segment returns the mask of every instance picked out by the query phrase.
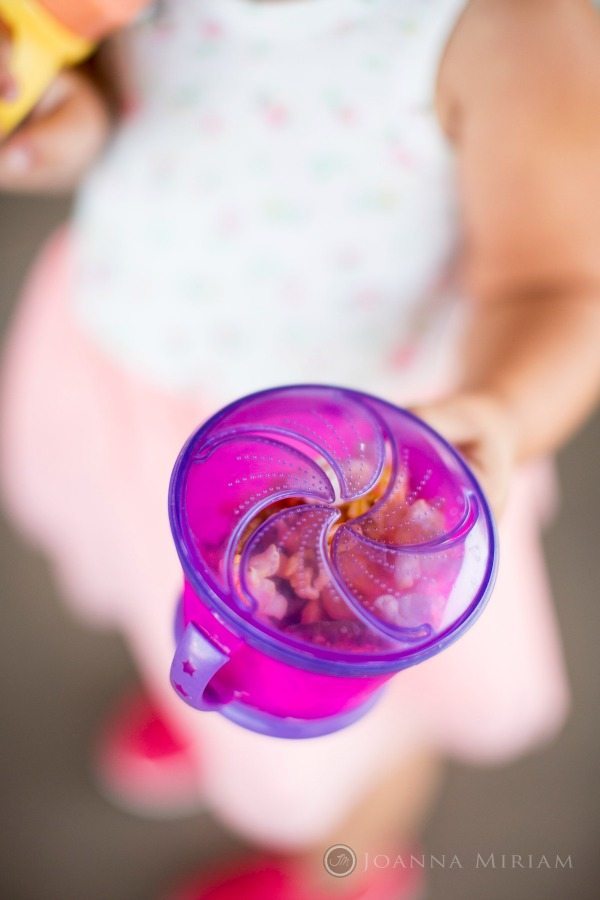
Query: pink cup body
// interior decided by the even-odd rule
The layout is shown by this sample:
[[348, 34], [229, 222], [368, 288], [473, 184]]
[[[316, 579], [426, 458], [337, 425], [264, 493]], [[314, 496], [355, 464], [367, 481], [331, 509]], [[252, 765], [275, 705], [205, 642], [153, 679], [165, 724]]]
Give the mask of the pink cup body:
[[343, 677], [315, 672], [295, 667], [272, 657], [251, 646], [224, 626], [195, 594], [191, 586], [185, 582], [183, 598], [183, 619], [186, 626], [191, 623], [212, 643], [230, 658], [213, 676], [205, 696], [218, 706], [234, 701], [240, 701], [252, 708], [271, 715], [304, 719], [318, 719], [340, 714], [363, 706], [380, 687], [391, 678], [393, 673], [363, 677]]

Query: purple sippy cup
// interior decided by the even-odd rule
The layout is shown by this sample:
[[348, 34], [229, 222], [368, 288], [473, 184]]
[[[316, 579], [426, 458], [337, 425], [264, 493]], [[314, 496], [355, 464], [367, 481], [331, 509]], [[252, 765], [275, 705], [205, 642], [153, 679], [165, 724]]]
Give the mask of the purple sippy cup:
[[361, 717], [376, 700], [381, 687], [395, 673], [437, 654], [467, 630], [482, 611], [493, 586], [497, 553], [493, 521], [484, 495], [461, 456], [427, 425], [409, 413], [373, 396], [338, 387], [303, 385], [271, 389], [242, 398], [217, 413], [191, 436], [178, 458], [171, 479], [169, 502], [171, 526], [186, 581], [176, 623], [177, 646], [171, 669], [172, 686], [185, 702], [199, 710], [214, 710], [248, 729], [281, 737], [311, 737], [336, 731]]

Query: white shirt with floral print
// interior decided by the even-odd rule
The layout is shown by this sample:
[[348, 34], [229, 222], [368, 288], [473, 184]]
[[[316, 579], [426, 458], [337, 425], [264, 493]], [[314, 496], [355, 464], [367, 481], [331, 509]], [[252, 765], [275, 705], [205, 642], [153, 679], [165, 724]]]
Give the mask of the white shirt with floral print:
[[165, 0], [126, 35], [126, 56], [132, 93], [128, 111], [108, 151], [83, 188], [76, 209], [76, 310], [83, 325], [116, 360], [170, 391], [208, 391], [223, 401], [264, 386], [305, 381], [343, 384], [397, 397], [416, 371], [427, 378], [456, 342], [447, 314], [451, 307], [448, 276], [458, 243], [453, 154], [435, 117], [434, 92], [440, 57], [464, 0]]

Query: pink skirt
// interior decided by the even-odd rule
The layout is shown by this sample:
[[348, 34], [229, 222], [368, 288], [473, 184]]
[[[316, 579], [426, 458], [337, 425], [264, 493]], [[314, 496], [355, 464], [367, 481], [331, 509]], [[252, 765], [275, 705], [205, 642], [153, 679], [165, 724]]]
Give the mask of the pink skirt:
[[564, 720], [569, 701], [564, 666], [541, 549], [540, 528], [552, 505], [553, 477], [549, 463], [537, 463], [517, 473], [507, 510], [500, 526], [501, 558], [497, 585], [487, 609], [468, 634], [441, 655], [395, 677], [381, 701], [361, 722], [335, 735], [298, 742], [269, 738], [240, 729], [215, 713], [195, 713], [177, 699], [169, 686], [173, 612], [182, 579], [165, 512], [170, 469], [185, 438], [216, 407], [208, 386], [205, 395], [182, 397], [156, 388], [114, 363], [80, 328], [71, 309], [69, 238], [63, 231], [50, 242], [34, 269], [12, 327], [5, 353], [2, 402], [2, 478], [5, 503], [15, 522], [49, 556], [66, 599], [91, 622], [122, 630], [146, 682], [170, 716], [187, 730], [201, 759], [202, 785], [208, 805], [225, 821], [249, 838], [287, 847], [312, 843], [327, 835], [374, 781], [420, 747], [432, 746], [464, 760], [483, 763], [509, 760], [554, 735]]

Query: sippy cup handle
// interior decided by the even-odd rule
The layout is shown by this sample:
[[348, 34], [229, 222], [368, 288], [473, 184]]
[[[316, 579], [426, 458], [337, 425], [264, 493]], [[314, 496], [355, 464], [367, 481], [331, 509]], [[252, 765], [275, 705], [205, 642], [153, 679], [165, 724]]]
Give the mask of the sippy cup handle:
[[170, 673], [171, 682], [175, 690], [187, 704], [198, 710], [208, 711], [220, 708], [224, 704], [207, 701], [203, 695], [213, 676], [230, 658], [220, 650], [190, 622], [179, 638]]

